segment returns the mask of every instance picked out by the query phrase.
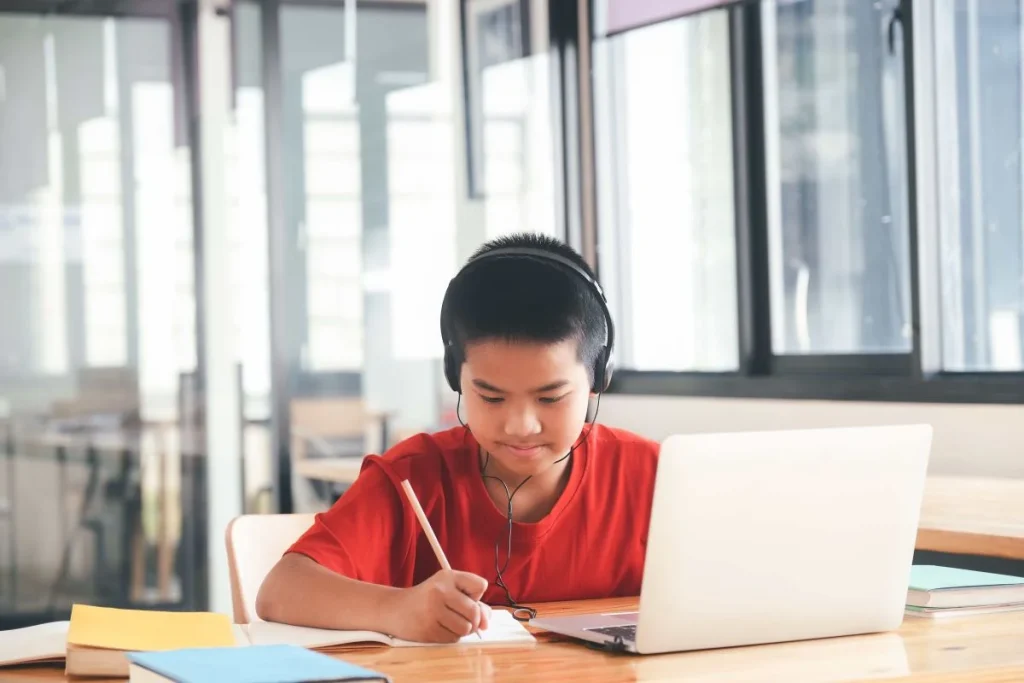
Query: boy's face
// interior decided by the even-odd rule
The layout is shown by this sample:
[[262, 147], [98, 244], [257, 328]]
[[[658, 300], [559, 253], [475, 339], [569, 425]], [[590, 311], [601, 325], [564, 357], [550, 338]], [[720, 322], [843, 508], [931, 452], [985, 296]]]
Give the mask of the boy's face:
[[555, 343], [516, 343], [500, 340], [484, 340], [467, 345], [461, 373], [465, 419], [478, 443], [497, 461], [503, 471], [521, 476], [538, 475], [567, 453], [579, 439], [585, 420], [590, 388], [587, 370], [577, 356], [577, 341], [571, 340]]

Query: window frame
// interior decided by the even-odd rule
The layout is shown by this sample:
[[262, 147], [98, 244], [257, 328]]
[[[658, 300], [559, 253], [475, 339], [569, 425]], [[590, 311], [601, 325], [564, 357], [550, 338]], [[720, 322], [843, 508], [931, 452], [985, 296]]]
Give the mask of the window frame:
[[[934, 132], [934, 111], [917, 111], [917, 102], [933, 102], [934, 79], [932, 35], [926, 30], [915, 36], [915, 19], [929, 27], [933, 10], [928, 0], [900, 0], [892, 18], [902, 33], [906, 145], [907, 196], [912, 344], [908, 353], [790, 354], [773, 352], [769, 256], [768, 201], [763, 59], [762, 9], [759, 3], [740, 2], [722, 10], [729, 13], [729, 53], [733, 120], [734, 199], [740, 358], [737, 371], [727, 373], [617, 370], [608, 393], [626, 395], [844, 400], [895, 402], [1024, 404], [1024, 372], [952, 372], [941, 369], [941, 276], [936, 243], [937, 191], [933, 178], [921, 178], [920, 168], [935, 171], [935, 151], [916, 142]], [[596, 214], [583, 222], [585, 241], [595, 245], [597, 230], [604, 229]], [[594, 170], [595, 140], [588, 138], [589, 154], [582, 159], [592, 177]], [[586, 92], [592, 92], [594, 74], [589, 69], [579, 77], [588, 80]], [[586, 129], [593, 131], [593, 106], [580, 107], [590, 118]], [[580, 6], [592, 16], [594, 0], [579, 0]], [[599, 267], [593, 254], [585, 254], [593, 267]], [[585, 29], [592, 46], [592, 26]]]

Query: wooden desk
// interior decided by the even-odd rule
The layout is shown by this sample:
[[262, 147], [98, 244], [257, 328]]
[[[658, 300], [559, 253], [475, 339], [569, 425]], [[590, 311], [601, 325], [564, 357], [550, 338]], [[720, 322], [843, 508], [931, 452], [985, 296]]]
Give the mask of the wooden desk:
[[948, 476], [928, 477], [916, 547], [920, 550], [987, 556], [1024, 560], [1024, 479], [954, 477]]
[[354, 482], [360, 473], [363, 459], [354, 457], [338, 457], [336, 458], [307, 458], [294, 461], [294, 470], [297, 475], [305, 478], [348, 485]]
[[[897, 680], [935, 683], [968, 680], [974, 683], [991, 683], [1024, 680], [1024, 613], [1007, 613], [981, 617], [938, 620], [908, 618], [898, 632], [774, 645], [653, 656], [611, 655], [550, 634], [539, 633], [536, 646], [437, 648], [355, 648], [342, 655], [346, 660], [390, 674], [394, 683], [433, 681], [640, 681], [838, 681]], [[589, 602], [540, 605], [540, 614], [548, 615], [636, 609], [635, 599], [616, 599]], [[66, 680], [60, 669], [19, 669], [0, 670], [0, 681], [19, 683]], [[110, 683], [90, 678], [91, 683]]]

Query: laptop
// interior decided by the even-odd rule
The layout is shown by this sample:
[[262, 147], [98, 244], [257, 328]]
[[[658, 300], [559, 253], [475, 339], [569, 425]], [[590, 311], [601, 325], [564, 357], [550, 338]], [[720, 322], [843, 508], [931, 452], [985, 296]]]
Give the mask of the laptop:
[[930, 425], [891, 426], [671, 436], [662, 443], [657, 471], [638, 612], [532, 619], [534, 626], [590, 642], [611, 650], [646, 654], [751, 645], [890, 631], [902, 624], [932, 438]]

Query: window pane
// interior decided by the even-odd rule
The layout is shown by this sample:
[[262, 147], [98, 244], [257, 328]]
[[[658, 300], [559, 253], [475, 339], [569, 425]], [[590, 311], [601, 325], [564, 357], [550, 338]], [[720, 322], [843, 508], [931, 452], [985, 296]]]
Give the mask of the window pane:
[[910, 350], [908, 233], [906, 214], [905, 135], [903, 122], [902, 47], [897, 39], [890, 50], [886, 37], [896, 0], [803, 0], [763, 5], [766, 136], [768, 175], [773, 350], [777, 353], [809, 354], [906, 352]]
[[599, 238], [601, 273], [618, 327], [616, 359], [620, 367], [641, 370], [730, 370], [738, 367], [738, 349], [731, 108], [727, 12], [718, 11], [633, 31], [595, 43], [595, 99], [600, 231]]
[[196, 396], [196, 284], [190, 148], [178, 107], [185, 85], [176, 75], [177, 31], [165, 20], [2, 13], [0, 17], [0, 323], [0, 452], [5, 461], [0, 474], [0, 625], [66, 619], [72, 603], [204, 610], [206, 590], [197, 588], [208, 561], [202, 528], [205, 515], [193, 494], [208, 480], [203, 438], [196, 438], [196, 412], [186, 408]]
[[330, 505], [344, 485], [317, 480], [305, 459], [360, 456], [380, 450], [413, 433], [456, 426], [456, 397], [443, 380], [439, 314], [444, 291], [459, 265], [487, 239], [509, 231], [559, 232], [554, 179], [556, 175], [550, 95], [552, 65], [546, 33], [548, 9], [546, 1], [489, 0], [466, 3], [467, 43], [478, 58], [468, 68], [481, 147], [474, 158], [482, 192], [470, 192], [466, 125], [461, 114], [463, 73], [458, 2], [282, 4], [280, 10], [282, 77], [282, 115], [285, 243], [284, 270], [286, 349], [290, 380], [293, 489], [296, 510], [318, 510]]
[[943, 177], [953, 190], [943, 190], [946, 202], [940, 216], [943, 335], [943, 353], [945, 369], [957, 371], [1018, 371], [1024, 369], [1024, 213], [1022, 209], [1022, 155], [1024, 148], [1022, 133], [1022, 28], [1020, 3], [958, 0], [936, 4], [936, 51], [945, 52], [951, 68], [937, 85], [938, 137], [944, 142], [937, 150]]
[[270, 425], [270, 393], [271, 375], [269, 289], [269, 238], [266, 189], [263, 73], [262, 69], [261, 8], [256, 2], [239, 2], [234, 5], [234, 116], [229, 118], [225, 143], [227, 207], [226, 225], [231, 241], [231, 257], [226, 265], [230, 269], [234, 300], [234, 342], [241, 373], [242, 407], [244, 422], [242, 442], [245, 512], [272, 512], [272, 435]]
[[483, 203], [487, 239], [523, 230], [553, 235], [560, 231], [556, 211], [556, 167], [552, 89], [552, 55], [548, 51], [548, 0], [469, 0], [465, 5], [467, 96], [470, 107], [467, 123], [470, 148], [470, 193]]

